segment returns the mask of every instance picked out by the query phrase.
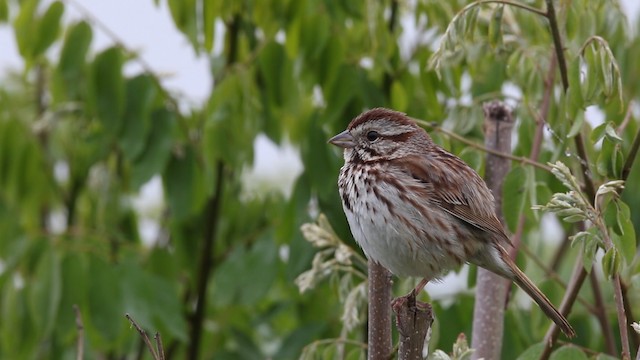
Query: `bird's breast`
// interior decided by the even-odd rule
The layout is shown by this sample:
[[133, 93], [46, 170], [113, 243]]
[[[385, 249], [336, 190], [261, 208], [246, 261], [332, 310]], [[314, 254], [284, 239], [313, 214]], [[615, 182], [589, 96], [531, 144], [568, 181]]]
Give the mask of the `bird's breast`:
[[450, 215], [432, 204], [418, 183], [409, 177], [383, 168], [357, 168], [345, 166], [342, 170], [339, 181], [339, 187], [345, 213], [354, 237], [368, 257], [380, 263], [396, 275], [401, 276], [438, 277], [448, 270], [456, 267], [465, 261], [465, 249], [457, 239], [459, 230], [454, 227]]

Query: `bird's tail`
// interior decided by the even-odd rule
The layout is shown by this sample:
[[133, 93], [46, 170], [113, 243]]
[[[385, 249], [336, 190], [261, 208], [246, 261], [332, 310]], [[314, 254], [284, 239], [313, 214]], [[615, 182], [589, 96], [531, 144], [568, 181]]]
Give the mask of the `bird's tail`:
[[513, 281], [533, 299], [538, 304], [541, 309], [561, 330], [567, 337], [571, 338], [576, 336], [575, 332], [567, 320], [554, 306], [550, 301], [537, 287], [517, 266], [505, 252], [502, 257], [506, 264], [514, 274]]

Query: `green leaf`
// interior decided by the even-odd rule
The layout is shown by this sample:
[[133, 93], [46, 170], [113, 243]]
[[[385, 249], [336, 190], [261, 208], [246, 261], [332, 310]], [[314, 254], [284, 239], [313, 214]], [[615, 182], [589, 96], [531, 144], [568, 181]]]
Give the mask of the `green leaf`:
[[502, 189], [502, 210], [505, 221], [510, 231], [515, 232], [519, 218], [523, 211], [527, 197], [527, 173], [522, 166], [514, 166], [509, 172], [505, 178]]
[[498, 5], [494, 10], [489, 25], [489, 29], [488, 38], [490, 46], [494, 49], [502, 45], [502, 25], [504, 9], [504, 5]]
[[622, 201], [615, 201], [616, 207], [616, 212], [617, 227], [615, 232], [611, 233], [613, 241], [616, 247], [626, 260], [627, 264], [631, 264], [635, 257], [637, 245], [637, 241], [634, 226], [631, 219], [630, 207]]
[[196, 16], [197, 12], [196, 0], [168, 0], [168, 6], [174, 22], [177, 27], [182, 33], [186, 35], [196, 52], [200, 51], [198, 39], [197, 18]]
[[14, 286], [7, 286], [0, 295], [1, 316], [2, 320], [0, 323], [0, 336], [2, 348], [2, 354], [9, 358], [19, 359], [24, 358], [35, 358], [34, 350], [37, 349], [37, 337], [33, 335], [37, 329], [33, 327], [33, 322], [31, 317], [37, 315], [30, 312], [28, 308], [29, 300], [26, 289], [19, 289]]
[[543, 343], [538, 343], [530, 347], [524, 352], [518, 356], [517, 360], [538, 360], [543, 351], [546, 345]]
[[125, 310], [122, 301], [123, 296], [120, 284], [121, 278], [117, 265], [108, 264], [103, 260], [95, 256], [92, 256], [89, 263], [89, 269], [88, 273], [91, 274], [91, 281], [88, 282], [88, 308], [86, 313], [88, 316], [84, 320], [90, 324], [90, 329], [100, 335], [100, 340], [109, 344], [113, 344], [119, 335], [119, 331], [124, 323], [124, 318]]
[[571, 62], [568, 71], [569, 88], [567, 90], [567, 95], [565, 99], [568, 103], [566, 107], [567, 111], [567, 120], [573, 120], [572, 128], [567, 136], [570, 138], [576, 135], [579, 131], [584, 120], [584, 116], [577, 116], [579, 110], [584, 110], [584, 100], [582, 95], [581, 78], [580, 80], [581, 64], [580, 57], [576, 56]]
[[202, 17], [202, 32], [204, 37], [203, 42], [204, 49], [209, 53], [211, 53], [213, 48], [213, 44], [215, 37], [215, 29], [216, 11], [215, 7], [216, 0], [202, 0], [202, 9], [201, 13]]
[[398, 111], [403, 112], [407, 110], [408, 104], [408, 97], [406, 92], [401, 82], [397, 81], [394, 81], [391, 87], [391, 104], [394, 109]]
[[593, 359], [596, 360], [619, 360], [619, 358], [617, 357], [612, 356], [607, 354], [601, 353], [600, 353]]
[[124, 113], [122, 133], [118, 140], [125, 156], [130, 161], [138, 157], [144, 148], [145, 144], [141, 139], [146, 139], [150, 125], [150, 115], [151, 109], [157, 94], [157, 88], [151, 76], [147, 75], [139, 75], [126, 81], [126, 105]]
[[599, 175], [606, 177], [615, 177], [615, 172], [622, 167], [616, 167], [620, 161], [617, 155], [618, 149], [617, 151], [618, 145], [609, 140], [608, 140], [606, 136], [602, 143], [601, 151], [599, 152], [596, 163], [596, 169]]
[[[89, 274], [88, 255], [80, 252], [72, 252], [68, 251], [62, 254], [63, 258], [61, 262], [62, 294], [58, 311], [59, 313], [56, 326], [54, 330], [57, 336], [69, 336], [76, 337], [77, 331], [73, 306], [77, 305], [83, 315], [88, 306], [86, 302]], [[65, 238], [65, 241], [73, 241], [73, 239]]]
[[72, 25], [67, 32], [58, 65], [59, 71], [64, 75], [65, 79], [70, 80], [77, 78], [77, 73], [81, 72], [92, 38], [92, 29], [86, 22], [82, 21]]
[[186, 322], [182, 312], [182, 305], [179, 298], [177, 288], [168, 281], [164, 279], [149, 273], [135, 264], [130, 263], [122, 266], [120, 270], [122, 281], [123, 305], [125, 312], [130, 314], [144, 328], [155, 329], [164, 335], [174, 337], [184, 341], [188, 339]]
[[602, 139], [605, 136], [606, 130], [607, 125], [608, 127], [608, 123], [604, 122], [592, 130], [590, 135], [590, 139], [592, 143], [595, 143]]
[[53, 82], [53, 87], [62, 91], [57, 94], [54, 89], [54, 97], [62, 97], [59, 101], [86, 99], [86, 86], [82, 80], [84, 76], [86, 67], [85, 62], [92, 38], [92, 31], [90, 26], [86, 22], [82, 21], [71, 26], [67, 31], [57, 67], [54, 73]]
[[97, 55], [93, 63], [92, 70], [92, 98], [90, 98], [95, 110], [96, 114], [104, 129], [113, 137], [120, 131], [125, 101], [125, 93], [124, 80], [122, 76], [123, 56], [122, 51], [116, 47], [111, 47]]
[[586, 271], [590, 272], [593, 265], [594, 260], [595, 256], [600, 244], [600, 240], [598, 236], [588, 236], [584, 238], [583, 245], [583, 265]]
[[581, 350], [574, 346], [570, 345], [566, 345], [554, 351], [551, 355], [549, 359], [552, 360], [588, 360], [588, 357]]
[[163, 175], [163, 182], [171, 215], [178, 220], [183, 220], [192, 215], [202, 207], [206, 198], [206, 194], [204, 190], [203, 177], [202, 171], [199, 169], [194, 151], [190, 148], [185, 148], [183, 155], [171, 157]]
[[36, 26], [37, 31], [33, 53], [34, 59], [41, 55], [51, 46], [58, 36], [60, 29], [60, 22], [64, 9], [64, 5], [58, 1], [54, 1], [49, 7]]
[[621, 265], [621, 261], [618, 250], [614, 247], [609, 248], [602, 259], [603, 274], [608, 278], [612, 278], [615, 274], [619, 273]]
[[158, 109], [153, 112], [150, 118], [150, 131], [148, 132], [144, 150], [134, 161], [132, 171], [132, 185], [136, 189], [149, 180], [153, 175], [163, 173], [170, 157], [173, 140], [174, 130], [176, 126], [176, 120], [174, 114], [165, 109]]
[[605, 137], [609, 140], [615, 143], [621, 143], [623, 140], [616, 132], [614, 123], [610, 121], [610, 122], [605, 123], [607, 124], [605, 128]]
[[37, 34], [34, 30], [35, 14], [39, 1], [37, 0], [26, 0], [20, 3], [20, 9], [17, 16], [14, 21], [14, 33], [16, 37], [16, 41], [20, 55], [24, 58], [27, 63], [27, 67], [34, 60], [32, 56], [34, 52], [35, 44]]
[[286, 75], [284, 65], [288, 60], [282, 46], [274, 41], [273, 41], [266, 44], [262, 50], [258, 59], [258, 63], [261, 75], [264, 79], [265, 91], [270, 101], [277, 106], [282, 106], [286, 100], [287, 95], [290, 89], [284, 90], [282, 80]]
[[0, 22], [7, 22], [9, 17], [9, 11], [8, 7], [7, 0], [0, 0]]
[[[34, 324], [40, 336], [47, 337], [52, 331], [56, 322], [58, 311], [58, 307], [61, 297], [62, 280], [61, 276], [59, 255], [56, 250], [47, 244], [42, 256], [39, 259], [34, 277], [31, 281], [29, 288], [29, 309], [33, 316]], [[47, 242], [47, 239], [40, 239], [39, 241]]]
[[573, 119], [573, 122], [571, 127], [567, 135], [567, 138], [572, 138], [576, 136], [579, 133], [583, 126], [585, 118], [582, 114], [577, 114], [573, 116], [568, 116], [569, 119]]
[[[263, 236], [247, 252], [242, 248], [237, 248], [227, 258], [214, 277], [215, 287], [212, 291], [212, 297], [219, 306], [228, 306], [232, 304], [241, 304], [251, 306], [256, 305], [269, 291], [278, 274], [277, 259], [278, 245], [268, 236]], [[247, 267], [242, 264], [255, 264], [255, 266]], [[230, 272], [237, 276], [229, 277]]]

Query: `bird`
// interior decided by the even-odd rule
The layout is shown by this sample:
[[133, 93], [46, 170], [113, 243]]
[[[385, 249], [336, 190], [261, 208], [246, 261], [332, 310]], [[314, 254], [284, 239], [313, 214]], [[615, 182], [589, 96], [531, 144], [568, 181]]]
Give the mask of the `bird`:
[[433, 142], [428, 133], [406, 114], [385, 108], [373, 108], [355, 117], [344, 131], [331, 138], [328, 142], [343, 149], [344, 163], [338, 176], [338, 188], [342, 204], [352, 235], [368, 258], [378, 263], [398, 277], [421, 277], [422, 281], [409, 294], [418, 294], [428, 282], [440, 278], [449, 271], [465, 263], [475, 264], [514, 282], [532, 298], [549, 318], [554, 321], [566, 336], [574, 338], [575, 332], [567, 320], [538, 288], [518, 267], [508, 254], [507, 248], [511, 247], [511, 241], [494, 208], [494, 197], [482, 178], [461, 159]]

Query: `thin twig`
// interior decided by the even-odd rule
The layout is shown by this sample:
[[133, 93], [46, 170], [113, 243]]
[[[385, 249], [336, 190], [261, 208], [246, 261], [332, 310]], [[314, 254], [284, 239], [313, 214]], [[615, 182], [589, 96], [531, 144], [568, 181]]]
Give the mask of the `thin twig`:
[[154, 360], [160, 360], [160, 359], [151, 341], [144, 330], [139, 326], [131, 316], [128, 313], [124, 315], [130, 322], [135, 329], [137, 330], [147, 347], [151, 353]]
[[308, 348], [322, 346], [324, 345], [341, 344], [354, 346], [366, 350], [368, 348], [367, 344], [360, 341], [350, 339], [346, 338], [331, 338], [325, 339], [317, 340], [305, 346], [303, 350], [303, 354]]
[[154, 340], [156, 341], [156, 346], [159, 357], [159, 360], [165, 360], [164, 348], [163, 347], [161, 336], [159, 332], [156, 332], [154, 336]]
[[[543, 271], [548, 278], [556, 283], [566, 290], [569, 286], [558, 274], [558, 273], [551, 268], [545, 265], [545, 264], [526, 244], [522, 244], [520, 249], [527, 257], [530, 260]], [[595, 315], [597, 312], [596, 308], [588, 301], [582, 297], [578, 293], [576, 300], [582, 305], [591, 313]]]
[[[579, 291], [583, 284], [587, 274], [582, 263], [583, 259], [582, 253], [579, 253], [575, 263], [570, 282], [564, 297], [563, 298], [559, 310], [561, 314], [568, 314], [576, 300]], [[559, 327], [552, 324], [547, 331], [544, 341], [545, 346], [539, 358], [540, 359], [548, 359], [552, 350], [552, 346], [556, 341], [560, 331]]]
[[76, 327], [78, 332], [77, 345], [77, 353], [76, 360], [84, 360], [84, 327], [80, 310], [78, 306], [74, 303], [73, 308], [75, 315], [75, 319]]
[[634, 104], [633, 100], [629, 102], [625, 116], [620, 124], [616, 129], [616, 134], [621, 135], [626, 128], [630, 122], [631, 118], [633, 114], [633, 110]]
[[464, 144], [490, 154], [509, 159], [521, 163], [527, 164], [546, 171], [550, 173], [551, 169], [548, 165], [533, 161], [525, 157], [521, 157], [491, 149], [488, 148], [482, 145], [469, 140], [455, 133], [443, 128], [438, 124], [419, 119], [411, 118], [416, 122], [430, 129], [444, 134], [451, 138]]

